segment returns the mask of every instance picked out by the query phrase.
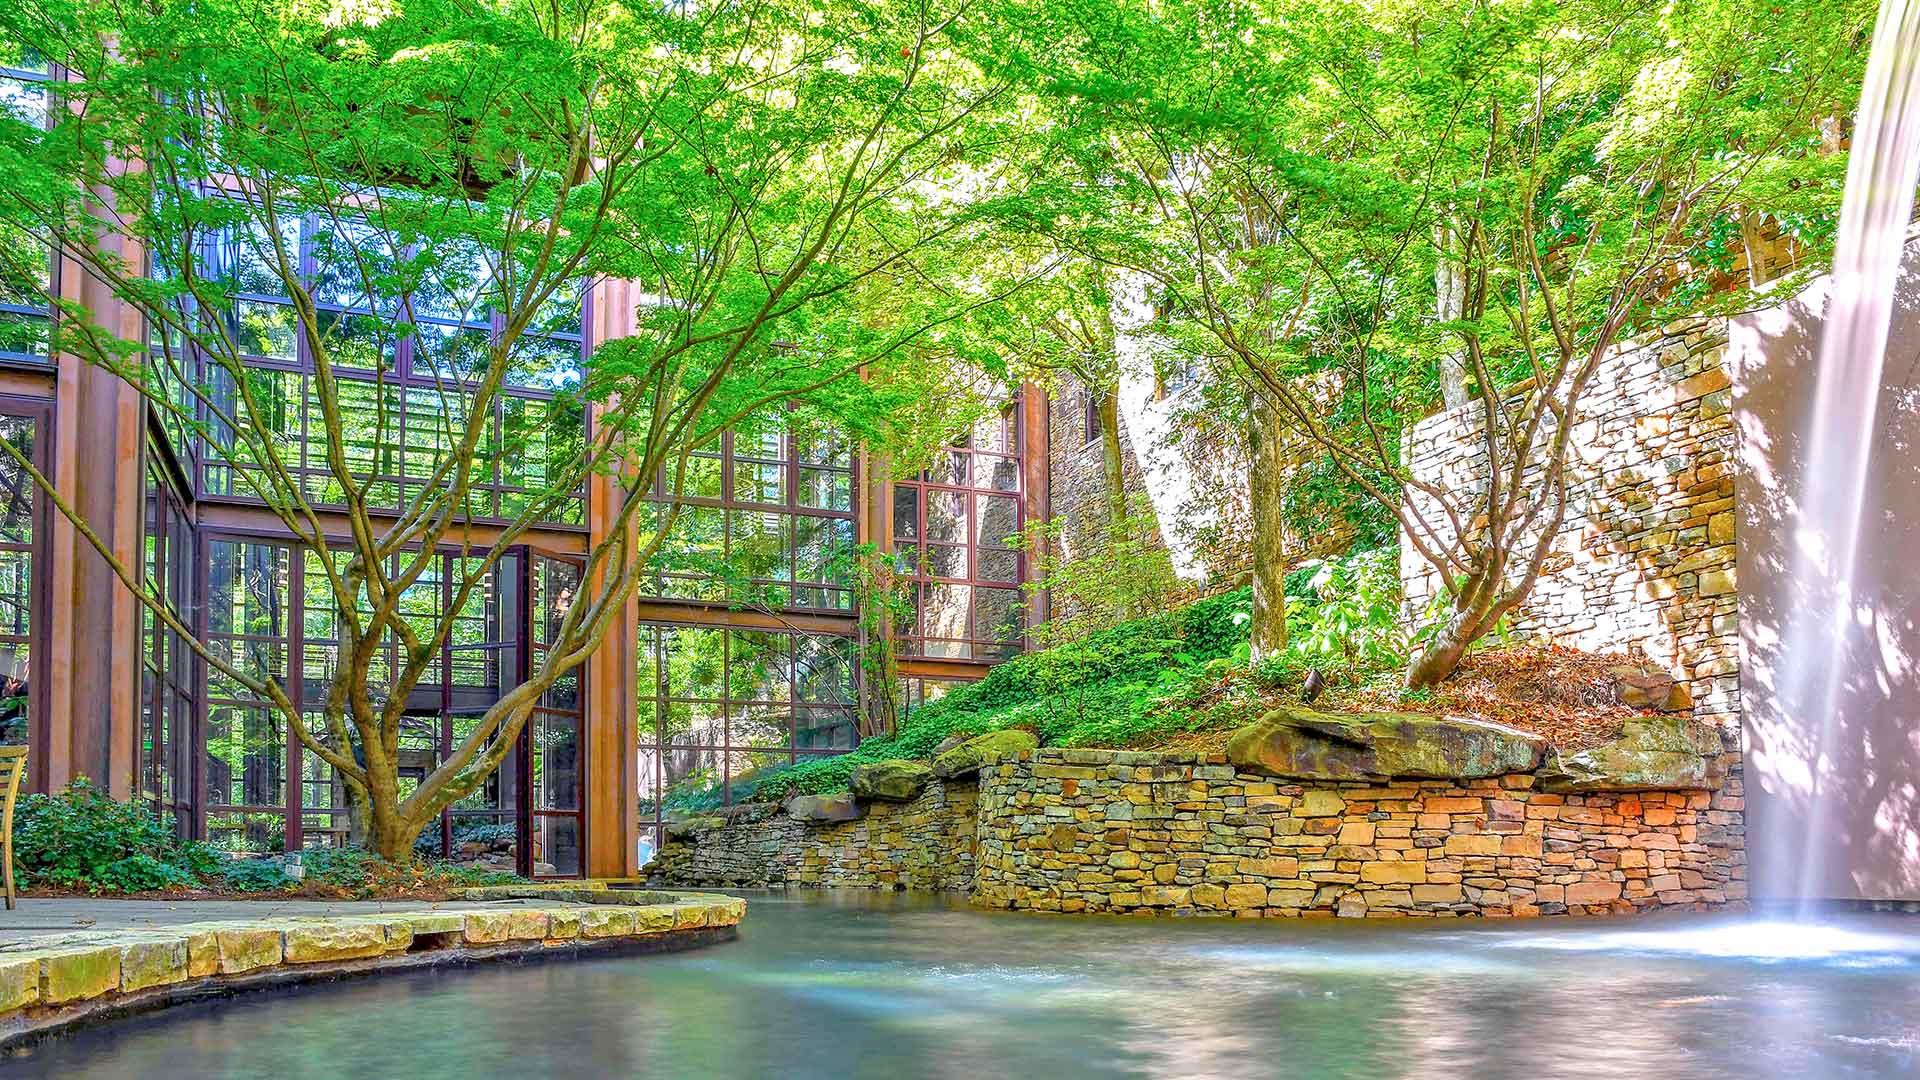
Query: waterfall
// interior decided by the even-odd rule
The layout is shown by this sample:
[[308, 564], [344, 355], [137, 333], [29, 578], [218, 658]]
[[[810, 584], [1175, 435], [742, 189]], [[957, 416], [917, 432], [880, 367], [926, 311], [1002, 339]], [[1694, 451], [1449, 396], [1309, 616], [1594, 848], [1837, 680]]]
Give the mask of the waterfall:
[[1797, 898], [1802, 915], [1823, 890], [1830, 817], [1829, 774], [1848, 643], [1855, 635], [1854, 578], [1894, 295], [1920, 171], [1920, 4], [1910, 0], [1882, 0], [1856, 117], [1827, 309], [1822, 332], [1807, 449], [1794, 501], [1793, 562], [1795, 578], [1807, 600], [1787, 625], [1777, 688], [1781, 716], [1810, 718], [1808, 726], [1819, 733], [1809, 764], [1812, 776], [1804, 836], [1755, 837], [1785, 866], [1797, 866]]

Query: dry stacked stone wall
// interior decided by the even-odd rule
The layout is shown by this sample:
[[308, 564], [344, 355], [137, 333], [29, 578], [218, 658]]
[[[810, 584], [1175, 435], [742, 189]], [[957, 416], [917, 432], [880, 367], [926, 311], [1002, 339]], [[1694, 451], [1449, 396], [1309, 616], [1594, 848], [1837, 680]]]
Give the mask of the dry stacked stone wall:
[[1481, 781], [1418, 781], [1304, 786], [1235, 770], [1221, 757], [1042, 748], [983, 770], [973, 900], [985, 906], [1026, 910], [1280, 916], [1597, 914], [1657, 907], [1713, 906], [1745, 900], [1745, 870], [1737, 814], [1719, 805], [1737, 796], [1704, 792], [1557, 794], [1533, 790], [1534, 776], [1516, 775]]
[[772, 804], [742, 805], [723, 817], [696, 819], [680, 838], [671, 838], [648, 868], [650, 880], [660, 884], [711, 885], [719, 884], [893, 887], [938, 891], [965, 891], [972, 880], [976, 785], [970, 780], [932, 783], [907, 803], [873, 802], [865, 804], [865, 815], [854, 821], [821, 823], [796, 820]]
[[[1714, 719], [1730, 738], [1737, 735], [1739, 697], [1733, 458], [1735, 447], [1725, 319], [1685, 321], [1622, 348], [1599, 368], [1583, 402], [1571, 443], [1567, 511], [1545, 571], [1511, 621], [1516, 635], [1601, 652], [1641, 650], [1689, 687], [1696, 716]], [[1478, 489], [1486, 483], [1480, 404], [1473, 403], [1421, 420], [1408, 434], [1409, 467], [1416, 477], [1451, 490]], [[1409, 611], [1423, 611], [1440, 586], [1440, 578], [1411, 545], [1402, 544], [1402, 572]], [[1543, 483], [1537, 461], [1527, 482]]]
[[980, 771], [978, 783], [938, 782], [910, 804], [869, 802], [856, 822], [802, 822], [770, 806], [742, 808], [730, 820], [708, 819], [669, 842], [649, 869], [656, 884], [874, 886], [965, 892], [979, 905], [1015, 910], [1235, 916], [1533, 916], [1740, 905], [1747, 896], [1737, 778], [1718, 790], [1569, 794], [1536, 790], [1532, 774], [1489, 779], [1297, 784], [1241, 771], [1216, 756], [1045, 748], [1002, 759]]

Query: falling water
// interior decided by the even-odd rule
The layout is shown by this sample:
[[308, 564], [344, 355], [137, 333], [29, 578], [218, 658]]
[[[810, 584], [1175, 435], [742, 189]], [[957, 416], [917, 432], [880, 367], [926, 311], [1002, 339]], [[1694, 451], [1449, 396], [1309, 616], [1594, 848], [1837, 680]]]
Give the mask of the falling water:
[[1798, 860], [1797, 896], [1802, 913], [1826, 888], [1824, 859], [1829, 827], [1825, 781], [1833, 751], [1847, 643], [1853, 638], [1855, 569], [1894, 293], [1920, 170], [1920, 1], [1882, 0], [1857, 113], [1816, 378], [1817, 387], [1797, 501], [1797, 526], [1794, 536], [1795, 579], [1805, 599], [1781, 644], [1784, 663], [1778, 686], [1782, 716], [1811, 718], [1820, 735], [1809, 765], [1813, 778], [1804, 837], [1772, 837], [1779, 855]]

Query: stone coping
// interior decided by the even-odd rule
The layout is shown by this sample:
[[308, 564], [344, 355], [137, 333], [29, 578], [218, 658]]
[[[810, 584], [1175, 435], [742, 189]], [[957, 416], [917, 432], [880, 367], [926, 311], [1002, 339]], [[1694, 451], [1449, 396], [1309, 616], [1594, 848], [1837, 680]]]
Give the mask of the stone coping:
[[732, 939], [746, 910], [745, 900], [725, 895], [651, 891], [610, 903], [593, 890], [576, 890], [564, 900], [550, 898], [427, 910], [211, 921], [155, 928], [60, 934], [0, 945], [0, 1050], [86, 1021], [153, 1010], [180, 1002], [300, 982], [497, 959], [576, 955], [590, 950], [671, 951]]

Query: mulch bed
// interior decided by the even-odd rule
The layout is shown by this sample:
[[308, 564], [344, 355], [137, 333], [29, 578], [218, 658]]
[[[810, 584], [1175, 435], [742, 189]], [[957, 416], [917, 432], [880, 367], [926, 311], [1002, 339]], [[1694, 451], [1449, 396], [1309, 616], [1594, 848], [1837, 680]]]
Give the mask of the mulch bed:
[[[1311, 707], [1328, 712], [1396, 712], [1430, 714], [1498, 723], [1540, 736], [1557, 749], [1571, 753], [1617, 738], [1626, 719], [1647, 711], [1617, 703], [1611, 668], [1640, 663], [1626, 655], [1595, 653], [1554, 645], [1529, 645], [1487, 649], [1471, 654], [1454, 674], [1421, 699], [1407, 700], [1397, 673], [1359, 686], [1329, 686]], [[1256, 692], [1245, 680], [1229, 680], [1210, 693], [1220, 704], [1214, 710], [1218, 722], [1201, 730], [1173, 735], [1140, 748], [1220, 754], [1234, 731], [1275, 705], [1299, 703], [1298, 687]]]

